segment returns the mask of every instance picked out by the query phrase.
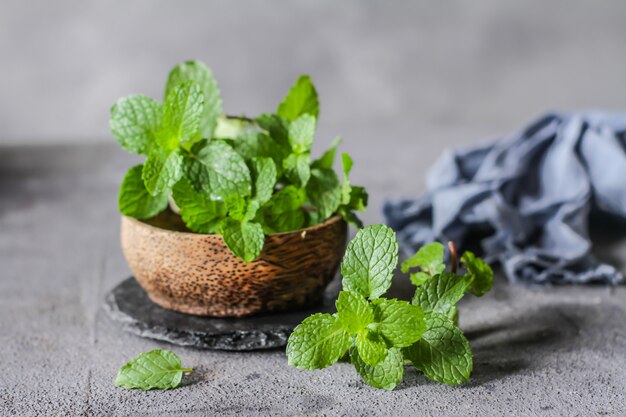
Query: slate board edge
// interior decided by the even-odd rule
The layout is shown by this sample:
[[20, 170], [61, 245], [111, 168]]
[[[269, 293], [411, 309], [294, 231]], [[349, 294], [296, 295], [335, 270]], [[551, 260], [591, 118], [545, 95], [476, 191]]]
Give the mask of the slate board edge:
[[268, 331], [236, 331], [225, 333], [206, 335], [195, 332], [172, 329], [156, 325], [149, 325], [136, 319], [119, 309], [115, 296], [116, 285], [105, 297], [104, 308], [111, 320], [120, 324], [124, 330], [141, 337], [163, 341], [181, 346], [203, 349], [234, 351], [246, 351], [274, 349], [286, 346], [287, 340], [293, 329], [289, 327], [278, 327], [274, 330]]

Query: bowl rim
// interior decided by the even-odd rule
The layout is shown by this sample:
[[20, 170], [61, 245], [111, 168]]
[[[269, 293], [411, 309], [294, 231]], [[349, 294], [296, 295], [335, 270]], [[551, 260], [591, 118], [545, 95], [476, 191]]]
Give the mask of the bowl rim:
[[[203, 237], [203, 238], [210, 237], [217, 237], [222, 238], [222, 236], [216, 233], [202, 233], [172, 230], [158, 227], [150, 224], [142, 220], [121, 214], [122, 219], [137, 224], [142, 227], [153, 229], [162, 233], [184, 236]], [[340, 221], [345, 223], [345, 221], [340, 214], [335, 213], [323, 222], [316, 225], [288, 232], [283, 232], [266, 234], [267, 237], [280, 236], [295, 235], [328, 227], [329, 226]]]

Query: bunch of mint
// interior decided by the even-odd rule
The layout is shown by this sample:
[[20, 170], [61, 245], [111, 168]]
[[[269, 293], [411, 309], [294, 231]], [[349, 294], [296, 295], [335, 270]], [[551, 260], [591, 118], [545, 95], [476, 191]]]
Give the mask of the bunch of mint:
[[335, 363], [349, 353], [349, 359], [366, 384], [391, 391], [403, 380], [405, 361], [409, 361], [429, 379], [448, 384], [458, 384], [468, 380], [473, 366], [472, 353], [468, 342], [456, 323], [457, 311], [456, 304], [468, 292], [480, 296], [490, 290], [493, 284], [493, 273], [490, 267], [470, 252], [465, 252], [462, 258], [465, 273], [456, 275], [456, 254], [452, 245], [452, 272], [446, 272], [444, 261], [444, 247], [439, 243], [432, 243], [421, 248], [414, 256], [402, 263], [402, 269], [405, 273], [415, 268], [411, 275], [411, 281], [418, 287], [411, 302], [380, 297], [389, 289], [398, 261], [398, 244], [394, 232], [386, 225], [372, 225], [360, 230], [348, 246], [342, 264], [342, 289], [336, 302], [337, 314], [318, 313], [309, 317], [296, 327], [288, 340], [287, 353], [289, 364], [308, 370], [325, 368]]
[[367, 204], [367, 194], [362, 187], [351, 185], [348, 176], [352, 167], [352, 159], [346, 153], [342, 154], [343, 182], [333, 170], [339, 139], [318, 159], [312, 161], [310, 153], [315, 134], [319, 109], [318, 96], [309, 76], [301, 76], [278, 107], [275, 114], [263, 114], [254, 118], [224, 116], [219, 88], [211, 70], [200, 62], [190, 61], [177, 66], [169, 73], [163, 105], [143, 95], [131, 95], [118, 100], [111, 110], [110, 127], [118, 142], [128, 151], [147, 156], [146, 162], [130, 169], [123, 180], [119, 195], [119, 209], [125, 215], [140, 219], [150, 218], [165, 210], [172, 197], [186, 226], [196, 233], [219, 233], [236, 256], [247, 262], [256, 259], [262, 250], [266, 234], [293, 231], [321, 223], [335, 214], [340, 214], [349, 222], [361, 225], [353, 211], [363, 211]]

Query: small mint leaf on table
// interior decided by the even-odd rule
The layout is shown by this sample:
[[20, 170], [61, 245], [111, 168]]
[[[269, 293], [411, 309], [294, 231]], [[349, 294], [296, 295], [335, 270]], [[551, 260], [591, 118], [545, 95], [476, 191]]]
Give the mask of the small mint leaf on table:
[[380, 298], [373, 301], [374, 314], [375, 320], [378, 324], [377, 329], [388, 342], [391, 346], [402, 348], [409, 346], [416, 342], [422, 335], [426, 329], [424, 321], [424, 314], [421, 308], [404, 301]]
[[318, 313], [307, 318], [295, 328], [288, 341], [286, 352], [288, 359], [288, 363], [298, 368], [311, 370], [325, 368], [335, 363], [345, 354], [351, 343], [351, 339], [349, 334], [340, 324], [337, 316], [323, 313]]
[[344, 290], [356, 292], [370, 299], [378, 298], [387, 291], [390, 286], [398, 258], [398, 244], [393, 230], [385, 225], [372, 225], [359, 230], [356, 235], [348, 244], [341, 266], [341, 272], [343, 276], [342, 285]]
[[445, 265], [443, 261], [444, 251], [444, 246], [438, 242], [432, 242], [432, 243], [422, 246], [414, 256], [402, 262], [401, 268], [403, 273], [408, 272], [410, 268], [419, 267], [422, 271], [432, 276], [442, 273], [445, 269]]
[[176, 204], [179, 208], [181, 216], [186, 226], [194, 232], [203, 233], [215, 233], [218, 229], [220, 223], [227, 213], [225, 202], [212, 200], [208, 195], [197, 192], [186, 178], [183, 178], [173, 186], [173, 197]]
[[357, 371], [365, 383], [376, 388], [381, 388], [387, 390], [392, 390], [402, 381], [404, 370], [404, 359], [401, 350], [397, 348], [393, 348], [389, 349], [387, 355], [381, 362], [374, 366], [367, 365], [360, 356], [356, 346], [350, 347], [350, 358]]
[[251, 179], [250, 172], [244, 160], [231, 146], [220, 140], [200, 141], [193, 146], [189, 153], [185, 157], [185, 172], [192, 184], [197, 190], [209, 195], [212, 200], [223, 200], [231, 194], [238, 194], [245, 198], [251, 194]]
[[303, 114], [307, 114], [317, 118], [319, 114], [319, 104], [317, 92], [309, 76], [300, 76], [296, 82], [291, 88], [288, 94], [279, 105], [276, 112], [279, 116], [288, 120], [294, 120]]
[[163, 106], [161, 146], [165, 149], [172, 149], [178, 146], [196, 142], [201, 138], [199, 130], [204, 104], [204, 97], [201, 88], [196, 84], [192, 82], [188, 82], [179, 85], [171, 90], [166, 98]]
[[378, 332], [367, 329], [365, 329], [358, 334], [355, 343], [359, 356], [367, 366], [375, 366], [385, 359], [388, 353], [388, 349], [386, 343]]
[[166, 208], [168, 203], [168, 192], [161, 193], [154, 196], [150, 194], [146, 188], [142, 178], [143, 164], [135, 166], [129, 170], [124, 179], [120, 188], [118, 199], [119, 209], [122, 214], [139, 219], [145, 219], [155, 216]]
[[174, 67], [169, 74], [165, 91], [166, 98], [172, 90], [181, 84], [189, 82], [193, 82], [199, 86], [203, 95], [203, 107], [201, 112], [200, 125], [200, 133], [201, 137], [208, 138], [212, 137], [218, 122], [218, 118], [222, 112], [222, 102], [219, 88], [216, 80], [211, 70], [204, 63], [197, 61], [188, 61]]
[[410, 347], [403, 349], [404, 355], [408, 359], [431, 380], [447, 384], [459, 384], [468, 380], [472, 370], [473, 362], [471, 349], [467, 340], [460, 329], [453, 323], [451, 319], [441, 314], [432, 313], [426, 315], [427, 330], [419, 341]]
[[232, 218], [225, 218], [221, 224], [220, 228], [220, 232], [226, 244], [232, 252], [246, 263], [255, 260], [260, 254], [263, 248], [265, 239], [264, 235], [263, 228], [259, 223], [246, 221], [239, 221]]
[[162, 115], [161, 105], [154, 100], [148, 97], [140, 95], [131, 95], [126, 97], [119, 99], [111, 109], [110, 114], [110, 127], [113, 134], [122, 147], [130, 152], [147, 155], [154, 145], [156, 140], [156, 134], [160, 125]]
[[121, 367], [115, 380], [115, 385], [121, 387], [128, 389], [139, 389], [143, 390], [160, 389], [172, 389], [178, 387], [181, 383], [184, 372], [191, 372], [192, 369], [182, 367], [180, 358], [171, 351], [156, 349], [147, 352], [143, 352]]
[[468, 287], [468, 282], [464, 278], [448, 272], [444, 272], [433, 277], [421, 286], [417, 287], [412, 303], [415, 305], [420, 306], [425, 313], [435, 312], [451, 317], [454, 313], [454, 308], [456, 304], [464, 295]]
[[470, 283], [469, 292], [477, 296], [482, 296], [493, 288], [493, 272], [490, 266], [481, 259], [476, 257], [472, 252], [466, 251], [460, 260], [464, 263], [467, 270], [466, 278]]
[[319, 215], [319, 221], [323, 221], [336, 212], [340, 204], [340, 185], [336, 174], [333, 170], [321, 168], [314, 168], [311, 172], [310, 178], [306, 187], [306, 191], [312, 205], [316, 208]]
[[351, 335], [355, 335], [365, 329], [367, 325], [373, 322], [374, 318], [374, 313], [370, 304], [363, 296], [357, 293], [346, 291], [341, 291], [336, 302], [337, 314], [338, 319], [343, 328], [347, 330]]
[[146, 188], [153, 196], [169, 191], [174, 184], [182, 177], [183, 173], [182, 163], [183, 158], [179, 150], [175, 149], [169, 152], [159, 149], [154, 149], [149, 155], [143, 167], [142, 173], [142, 177], [145, 184]]

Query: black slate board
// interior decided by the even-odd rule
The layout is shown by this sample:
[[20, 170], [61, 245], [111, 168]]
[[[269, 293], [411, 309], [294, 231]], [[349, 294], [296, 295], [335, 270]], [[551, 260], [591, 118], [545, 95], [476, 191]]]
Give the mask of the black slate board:
[[139, 336], [164, 341], [178, 345], [206, 349], [241, 351], [284, 347], [293, 328], [309, 315], [319, 312], [336, 312], [334, 305], [339, 284], [336, 279], [327, 289], [322, 304], [309, 309], [243, 318], [217, 318], [194, 316], [168, 310], [154, 304], [132, 276], [123, 281], [106, 295], [104, 305], [105, 309], [112, 320], [122, 325], [123, 329]]

